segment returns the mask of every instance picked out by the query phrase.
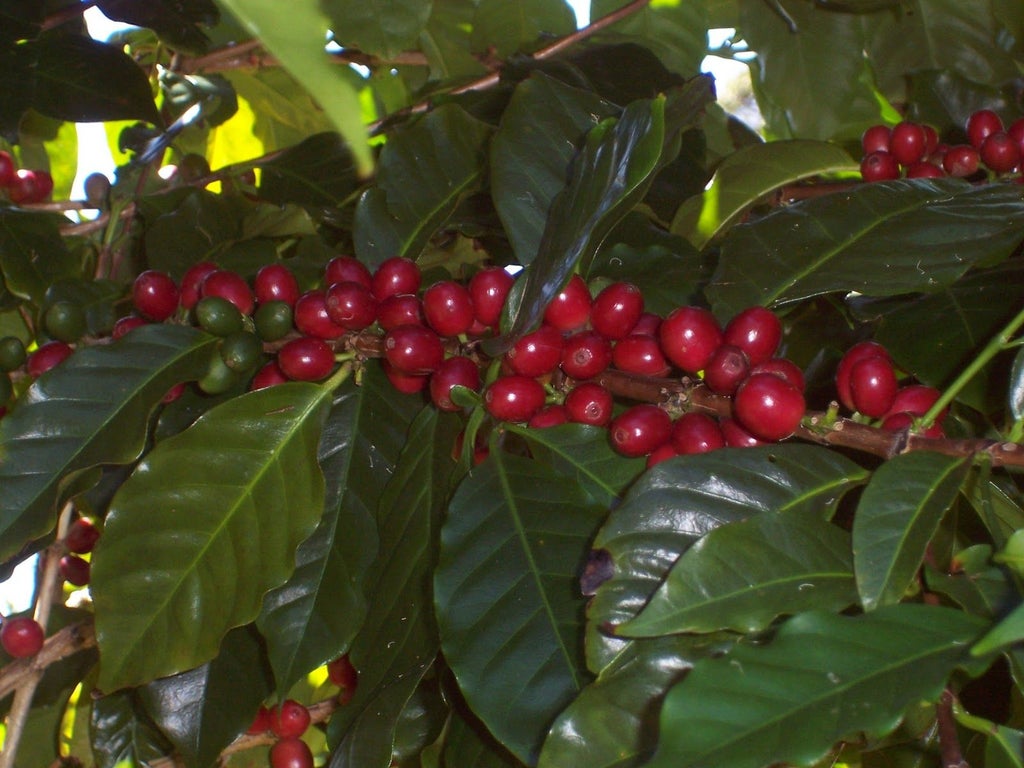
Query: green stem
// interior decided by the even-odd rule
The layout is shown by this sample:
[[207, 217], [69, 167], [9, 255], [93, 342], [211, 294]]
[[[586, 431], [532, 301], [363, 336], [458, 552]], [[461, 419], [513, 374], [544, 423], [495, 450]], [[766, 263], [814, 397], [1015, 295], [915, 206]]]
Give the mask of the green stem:
[[331, 390], [335, 390], [351, 376], [354, 368], [354, 364], [352, 360], [346, 360], [330, 378], [323, 382], [323, 386]]
[[968, 365], [945, 391], [922, 418], [922, 425], [926, 428], [932, 424], [938, 416], [960, 393], [981, 369], [989, 363], [997, 354], [1007, 349], [1011, 338], [1024, 324], [1024, 310], [1021, 310], [1000, 332], [991, 339], [972, 362]]

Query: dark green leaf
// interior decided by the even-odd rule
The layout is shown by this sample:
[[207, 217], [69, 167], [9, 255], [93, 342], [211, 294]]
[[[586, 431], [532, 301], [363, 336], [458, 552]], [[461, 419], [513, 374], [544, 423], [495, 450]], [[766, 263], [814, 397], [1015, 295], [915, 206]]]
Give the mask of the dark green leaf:
[[408, 128], [391, 135], [380, 156], [377, 183], [361, 196], [357, 207], [353, 233], [357, 257], [373, 266], [395, 255], [416, 259], [427, 243], [465, 197], [478, 190], [483, 175], [491, 128], [453, 103], [434, 110]]
[[6, 289], [16, 296], [30, 300], [38, 307], [43, 307], [45, 294], [49, 286], [63, 278], [75, 277], [81, 268], [77, 258], [69, 251], [60, 234], [59, 227], [64, 217], [21, 210], [0, 208], [0, 267]]
[[130, 0], [99, 0], [97, 5], [108, 19], [151, 29], [170, 47], [188, 53], [202, 53], [208, 48], [209, 38], [198, 28], [198, 24], [212, 26], [218, 22], [219, 12], [212, 0], [150, 0], [144, 4]]
[[[635, 40], [658, 56], [669, 70], [687, 76], [697, 75], [701, 68], [701, 63], [707, 51], [707, 31], [710, 26], [707, 3], [654, 3], [630, 15], [612, 27], [606, 36], [616, 40], [622, 39]], [[591, 18], [595, 20], [625, 5], [625, 0], [594, 0], [591, 5]], [[643, 77], [643, 68], [635, 73], [638, 79]], [[626, 66], [626, 72], [632, 71], [632, 67]]]
[[524, 768], [525, 764], [519, 761], [492, 738], [478, 721], [469, 722], [457, 709], [449, 721], [443, 749], [441, 765], [445, 768]]
[[404, 443], [407, 427], [420, 406], [419, 401], [396, 392], [377, 365], [369, 367], [360, 386], [346, 381], [336, 394], [320, 440], [318, 458], [328, 485], [323, 515], [315, 531], [296, 551], [296, 570], [286, 582], [266, 595], [258, 623], [266, 641], [279, 692], [283, 694], [308, 671], [341, 654], [359, 631], [367, 611], [367, 598], [378, 598], [365, 584], [369, 567], [377, 555], [378, 528], [373, 517]]
[[157, 124], [161, 122], [145, 72], [128, 55], [118, 48], [79, 35], [49, 34], [30, 44], [37, 59], [34, 69], [35, 85], [32, 106], [44, 115], [68, 121], [85, 122], [138, 119]]
[[988, 632], [972, 647], [971, 652], [973, 656], [985, 656], [997, 651], [1004, 650], [1008, 647], [1024, 639], [1024, 604], [1020, 604]]
[[838, 611], [858, 602], [849, 534], [816, 514], [768, 512], [714, 529], [681, 555], [661, 586], [637, 617], [615, 628], [617, 635], [629, 637], [655, 636], [676, 633], [709, 632], [725, 628], [746, 634], [768, 628], [777, 616], [818, 609]]
[[723, 524], [743, 520], [759, 512], [801, 510], [826, 516], [832, 512], [844, 492], [865, 480], [867, 473], [840, 454], [823, 448], [791, 443], [763, 448], [718, 450], [707, 454], [674, 459], [658, 464], [632, 487], [621, 506], [612, 512], [593, 545], [608, 552], [614, 565], [612, 578], [600, 586], [588, 609], [587, 655], [589, 668], [600, 672], [622, 649], [626, 641], [597, 632], [602, 625], [622, 623], [634, 617], [661, 583], [678, 557], [703, 536]]
[[40, 31], [44, 18], [45, 6], [36, 0], [7, 0], [0, 8], [0, 37], [5, 43], [20, 40], [34, 38]]
[[964, 727], [982, 735], [985, 739], [984, 760], [984, 768], [1024, 768], [1024, 731], [1002, 725], [969, 713], [958, 706], [954, 711], [956, 722]]
[[552, 200], [567, 184], [570, 163], [587, 132], [603, 119], [617, 114], [620, 109], [591, 92], [572, 87], [541, 73], [535, 73], [517, 85], [491, 145], [491, 190], [494, 201], [520, 264], [526, 265], [533, 261], [542, 238]]
[[138, 689], [139, 699], [148, 714], [172, 743], [177, 752], [189, 766], [213, 766], [221, 751], [251, 724], [256, 710], [272, 691], [273, 683], [258, 634], [250, 627], [240, 627], [228, 633], [224, 638], [218, 656], [210, 662], [192, 670], [154, 681]]
[[644, 459], [626, 459], [611, 448], [606, 429], [579, 424], [565, 424], [546, 429], [532, 429], [510, 424], [508, 429], [521, 435], [530, 445], [532, 455], [538, 460], [550, 465], [588, 493], [596, 504], [612, 506], [623, 492], [645, 468]]
[[695, 121], [699, 112], [712, 97], [710, 78], [696, 78], [669, 96], [631, 103], [617, 120], [609, 119], [599, 124], [587, 134], [586, 144], [573, 162], [569, 181], [553, 202], [536, 258], [519, 279], [524, 286], [520, 303], [505, 334], [487, 345], [489, 352], [495, 354], [505, 349], [537, 323], [543, 311], [567, 280], [578, 263], [584, 263], [593, 255], [608, 232], [643, 195], [660, 166], [676, 157], [679, 133]]
[[591, 768], [624, 768], [640, 765], [652, 755], [655, 745], [651, 735], [656, 732], [658, 714], [664, 694], [696, 660], [725, 651], [731, 643], [718, 636], [697, 637], [668, 637], [633, 641], [559, 716], [545, 741], [538, 763], [538, 768], [561, 768], [565, 766], [587, 766]]
[[[91, 586], [97, 615], [97, 639], [103, 661], [99, 684], [104, 691], [144, 683], [159, 677], [191, 669], [214, 658], [226, 631], [256, 619], [265, 591], [283, 583], [295, 569], [295, 549], [312, 532], [324, 509], [324, 477], [314, 459], [331, 391], [313, 384], [289, 383], [235, 397], [206, 413], [185, 431], [162, 441], [149, 453], [115, 495], [93, 561]], [[162, 544], [139, 558], [137, 542], [157, 536]]]
[[864, 609], [869, 611], [900, 600], [913, 579], [942, 517], [959, 492], [970, 467], [969, 459], [919, 451], [898, 456], [886, 462], [873, 474], [858, 503], [853, 526], [854, 567], [859, 591]]
[[408, 700], [397, 720], [390, 765], [401, 765], [416, 760], [441, 734], [449, 715], [450, 705], [440, 688], [439, 681], [434, 677], [422, 681]]
[[77, 473], [102, 464], [125, 464], [135, 460], [143, 450], [151, 411], [174, 384], [198, 378], [207, 366], [214, 338], [188, 327], [156, 324], [139, 329], [113, 344], [83, 348], [34, 382], [13, 411], [0, 422], [0, 539], [0, 560], [9, 557], [26, 543], [47, 533], [56, 523], [57, 506], [69, 482]]
[[1012, 608], [1019, 596], [1006, 570], [991, 563], [991, 548], [985, 545], [976, 545], [956, 554], [956, 567], [953, 573], [943, 572], [927, 564], [923, 567], [927, 588], [936, 594], [944, 595], [970, 613], [987, 618], [995, 618], [1003, 615]]
[[718, 166], [710, 183], [701, 194], [691, 197], [678, 208], [672, 221], [671, 231], [685, 238], [698, 249], [703, 249], [707, 243], [726, 231], [767, 194], [785, 184], [821, 174], [855, 171], [859, 166], [848, 153], [834, 144], [810, 140], [791, 140], [765, 143], [743, 148], [728, 157]]
[[260, 197], [276, 204], [295, 203], [320, 207], [331, 207], [339, 205], [357, 189], [357, 180], [351, 154], [337, 133], [332, 132], [317, 134], [286, 150], [262, 167], [263, 171], [259, 191]]
[[827, 293], [857, 291], [868, 295], [885, 296], [917, 291], [934, 292], [955, 281], [976, 263], [993, 263], [1007, 257], [1024, 235], [1024, 192], [1016, 185], [992, 184], [975, 186], [956, 179], [912, 180], [873, 183], [777, 209], [758, 221], [733, 227], [723, 241], [720, 267], [707, 292], [719, 317], [730, 317], [748, 306], [780, 304]]
[[377, 508], [381, 551], [366, 578], [366, 594], [373, 596], [361, 629], [352, 642], [349, 657], [359, 671], [359, 686], [353, 699], [330, 719], [329, 739], [338, 745], [333, 754], [331, 767], [386, 768], [391, 762], [396, 722], [420, 680], [430, 667], [440, 647], [433, 611], [432, 576], [437, 557], [440, 523], [448, 497], [449, 477], [455, 468], [450, 449], [460, 426], [459, 420], [428, 405], [411, 425], [404, 449]]
[[216, 260], [220, 250], [241, 236], [241, 211], [228, 198], [202, 190], [192, 190], [168, 212], [153, 216], [147, 216], [148, 222], [145, 232], [146, 251], [148, 266], [175, 275], [182, 275], [188, 267], [201, 260]]
[[320, 6], [331, 21], [337, 42], [344, 47], [354, 47], [366, 53], [388, 59], [392, 59], [402, 52], [415, 47], [420, 33], [424, 28], [431, 13], [433, 0], [321, 0]]
[[809, 766], [825, 756], [837, 741], [864, 733], [870, 738], [883, 735], [896, 728], [908, 706], [920, 700], [937, 699], [949, 675], [965, 658], [965, 645], [978, 636], [985, 623], [962, 612], [935, 606], [908, 604], [887, 607], [852, 618], [817, 612], [801, 614], [787, 622], [768, 645], [738, 645], [723, 657], [698, 661], [683, 682], [669, 692], [662, 711], [660, 742], [650, 768], [682, 768], [711, 765], [721, 768], [759, 768], [779, 763]]
[[435, 576], [435, 594], [443, 651], [469, 704], [495, 737], [525, 762], [534, 764], [546, 731], [560, 710], [573, 699], [587, 681], [579, 641], [584, 607], [576, 585], [591, 534], [605, 511], [571, 481], [545, 464], [503, 453], [494, 446], [488, 459], [463, 480], [450, 507], [442, 532], [440, 561]]
[[90, 729], [91, 744], [97, 768], [115, 768], [126, 765], [141, 765], [172, 753], [173, 747], [145, 711], [136, 691], [122, 691], [100, 697], [92, 702]]
[[511, 3], [501, 0], [481, 0], [473, 21], [473, 45], [478, 50], [484, 50], [493, 45], [498, 56], [504, 58], [521, 47], [532, 48], [531, 44], [541, 38], [567, 34], [576, 29], [576, 19], [573, 11], [564, 0], [521, 0]]

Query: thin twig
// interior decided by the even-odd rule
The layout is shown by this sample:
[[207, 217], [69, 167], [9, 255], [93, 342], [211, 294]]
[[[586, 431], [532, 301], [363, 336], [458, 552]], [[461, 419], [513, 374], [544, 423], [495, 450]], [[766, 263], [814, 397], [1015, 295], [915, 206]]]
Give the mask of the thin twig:
[[937, 720], [939, 748], [941, 756], [942, 768], [971, 768], [964, 758], [960, 744], [953, 712], [955, 697], [951, 690], [947, 687], [943, 692], [937, 705], [936, 714]]

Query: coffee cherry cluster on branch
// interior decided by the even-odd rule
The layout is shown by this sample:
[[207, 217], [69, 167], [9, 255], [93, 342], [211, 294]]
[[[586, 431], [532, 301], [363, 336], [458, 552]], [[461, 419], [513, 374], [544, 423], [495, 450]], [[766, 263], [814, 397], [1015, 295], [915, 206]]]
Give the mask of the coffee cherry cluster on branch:
[[49, 172], [39, 169], [18, 169], [13, 157], [8, 152], [0, 150], [0, 193], [5, 193], [9, 201], [17, 205], [38, 203], [46, 201], [53, 191], [54, 185], [53, 178]]
[[972, 179], [987, 174], [1000, 177], [1019, 172], [1024, 154], [1024, 118], [1016, 120], [1007, 128], [997, 113], [986, 109], [972, 113], [964, 126], [966, 142], [950, 144], [940, 142], [940, 137], [932, 126], [911, 121], [902, 121], [893, 126], [875, 125], [865, 131], [861, 141], [863, 154], [860, 166], [864, 181], [880, 181], [901, 178], [925, 178], [949, 176]]

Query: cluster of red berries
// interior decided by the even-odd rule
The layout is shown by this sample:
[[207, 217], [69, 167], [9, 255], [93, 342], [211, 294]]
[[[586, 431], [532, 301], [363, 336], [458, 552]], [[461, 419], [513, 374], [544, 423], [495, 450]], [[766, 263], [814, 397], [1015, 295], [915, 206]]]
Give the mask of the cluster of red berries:
[[[882, 429], [896, 431], [915, 428], [916, 422], [932, 408], [942, 395], [938, 389], [920, 384], [900, 384], [895, 367], [887, 350], [881, 345], [872, 341], [864, 341], [854, 345], [845, 353], [836, 370], [835, 383], [840, 403], [851, 411], [877, 421]], [[944, 437], [942, 423], [949, 409], [944, 409], [932, 424], [919, 433], [935, 439]]]
[[1007, 175], [1019, 170], [1024, 152], [1024, 118], [1018, 119], [1007, 128], [998, 114], [985, 108], [969, 115], [965, 128], [968, 143], [949, 144], [941, 143], [939, 135], [932, 126], [908, 121], [899, 122], [895, 126], [877, 125], [868, 128], [861, 137], [863, 155], [860, 166], [864, 181], [880, 181], [901, 178], [922, 178], [950, 176], [964, 178], [973, 177], [986, 169], [996, 175]]
[[[276, 707], [261, 706], [247, 732], [251, 735], [272, 734], [277, 738], [270, 751], [270, 761], [272, 768], [312, 768], [314, 760], [311, 750], [302, 738], [312, 722], [311, 714], [307, 707], [292, 699], [287, 699]], [[334, 660], [327, 665], [328, 676], [331, 682], [339, 687], [338, 703], [347, 704], [354, 694], [357, 682], [357, 673], [346, 654]]]
[[10, 153], [0, 150], [0, 191], [5, 191], [9, 201], [15, 204], [32, 204], [46, 201], [52, 193], [54, 186], [53, 178], [49, 172], [42, 170], [18, 169], [14, 160]]

